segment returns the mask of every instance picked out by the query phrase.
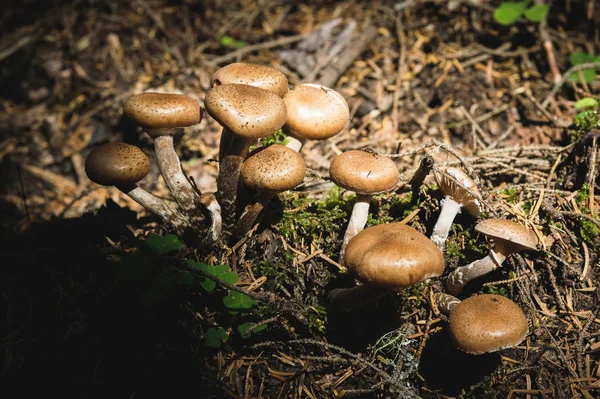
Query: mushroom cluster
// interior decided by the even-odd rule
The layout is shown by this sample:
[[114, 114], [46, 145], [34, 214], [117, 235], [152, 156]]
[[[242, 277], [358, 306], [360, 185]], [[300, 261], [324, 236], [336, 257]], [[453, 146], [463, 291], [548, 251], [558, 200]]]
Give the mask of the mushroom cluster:
[[[216, 71], [204, 100], [204, 109], [222, 126], [216, 193], [202, 193], [184, 171], [175, 148], [186, 127], [198, 124], [202, 118], [202, 108], [198, 102], [186, 95], [146, 92], [132, 96], [124, 104], [123, 113], [153, 140], [158, 167], [176, 206], [172, 206], [136, 185], [149, 173], [150, 159], [140, 148], [124, 143], [108, 143], [93, 149], [86, 160], [86, 171], [90, 179], [97, 184], [115, 186], [157, 216], [160, 221], [183, 238], [195, 236], [194, 245], [211, 248], [220, 245], [232, 245], [250, 233], [272, 197], [302, 184], [307, 168], [300, 151], [306, 140], [325, 140], [343, 131], [350, 116], [349, 108], [343, 96], [334, 90], [317, 84], [299, 84], [290, 89], [285, 75], [271, 67], [245, 63], [233, 63]], [[340, 262], [357, 280], [356, 286], [331, 290], [327, 297], [333, 307], [349, 311], [382, 296], [443, 275], [445, 267], [444, 253], [445, 243], [456, 215], [463, 209], [477, 219], [482, 213], [482, 199], [475, 182], [461, 169], [452, 167], [434, 168], [434, 176], [440, 191], [444, 196], [439, 217], [429, 238], [410, 226], [396, 222], [366, 227], [372, 196], [395, 190], [401, 174], [392, 158], [369, 149], [344, 151], [332, 159], [329, 170], [330, 180], [342, 189], [355, 193], [356, 197], [340, 247]], [[517, 305], [506, 298], [495, 295], [479, 295], [461, 300], [454, 296], [461, 294], [465, 285], [501, 266], [508, 257], [519, 251], [536, 249], [538, 237], [520, 224], [504, 219], [480, 220], [474, 230], [489, 239], [489, 254], [484, 258], [455, 269], [446, 278], [446, 293], [437, 293], [436, 301], [449, 318], [449, 330], [453, 340], [460, 349], [475, 354], [497, 350], [520, 343], [527, 334], [527, 319]], [[260, 141], [281, 129], [288, 136], [288, 145], [273, 144], [263, 146]]]

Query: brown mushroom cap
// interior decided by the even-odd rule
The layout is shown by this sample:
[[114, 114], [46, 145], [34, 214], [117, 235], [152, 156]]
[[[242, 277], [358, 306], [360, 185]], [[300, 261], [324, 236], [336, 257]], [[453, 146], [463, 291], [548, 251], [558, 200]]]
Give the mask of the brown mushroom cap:
[[[440, 168], [440, 170], [453, 177], [456, 181], [451, 179], [446, 176], [436, 172], [434, 175], [440, 191], [445, 195], [451, 197], [453, 200], [462, 205], [463, 208], [472, 215], [476, 217], [481, 213], [481, 208], [479, 202], [467, 189], [476, 194], [479, 195], [479, 190], [474, 182], [465, 172], [458, 168], [452, 167]], [[456, 184], [458, 180], [460, 184]]]
[[276, 192], [282, 192], [293, 188], [300, 184], [305, 176], [306, 166], [303, 158], [294, 150], [278, 144], [274, 144], [267, 147], [262, 147], [256, 150], [248, 156], [242, 165], [240, 175], [241, 181], [248, 186], [257, 190], [266, 190]]
[[212, 85], [235, 84], [244, 84], [264, 89], [273, 92], [282, 98], [288, 92], [288, 79], [282, 72], [270, 67], [262, 65], [246, 63], [232, 63], [216, 71], [212, 78]]
[[287, 109], [287, 119], [284, 129], [288, 132], [296, 136], [312, 140], [324, 140], [337, 134], [345, 127], [349, 117], [349, 108], [347, 103], [343, 97], [336, 91], [323, 86], [312, 84], [302, 84], [296, 86], [286, 93], [284, 99]]
[[247, 138], [259, 138], [268, 136], [282, 127], [286, 118], [286, 109], [282, 98], [272, 92], [257, 87], [241, 84], [226, 84], [215, 86], [208, 91], [205, 98], [205, 106], [207, 111], [215, 120], [235, 134]]
[[524, 249], [536, 249], [538, 242], [538, 238], [532, 230], [528, 230], [525, 226], [509, 220], [501, 219], [487, 219], [480, 222], [475, 226], [475, 230], [480, 233], [493, 238], [504, 240], [509, 243], [521, 247]]
[[395, 289], [410, 286], [430, 278], [440, 276], [444, 270], [444, 259], [441, 250], [428, 238], [411, 227], [400, 223], [391, 223], [369, 227], [361, 231], [349, 241], [344, 254], [344, 264], [356, 278], [366, 284], [378, 285], [390, 289]]
[[449, 319], [449, 333], [456, 346], [462, 351], [473, 354], [479, 354], [497, 351], [501, 349], [518, 345], [524, 340], [528, 332], [528, 324], [527, 319], [520, 307], [508, 298], [498, 295], [484, 294], [470, 297], [459, 304], [451, 311]]
[[332, 160], [329, 171], [331, 180], [337, 185], [345, 189], [361, 194], [371, 195], [386, 192], [392, 190], [397, 184], [399, 177], [399, 170], [395, 163], [389, 158], [372, 151], [355, 150], [351, 150], [338, 155]]
[[95, 148], [91, 151], [86, 160], [85, 165], [86, 173], [90, 180], [98, 184], [106, 186], [117, 186], [135, 183], [145, 177], [149, 171], [150, 162], [148, 156], [138, 147], [124, 143], [118, 142], [101, 145]]
[[170, 129], [184, 127], [196, 124], [200, 122], [202, 115], [200, 105], [193, 99], [185, 95], [165, 93], [146, 92], [131, 97], [125, 102], [123, 110], [125, 115], [140, 125], [152, 130], [157, 129]]

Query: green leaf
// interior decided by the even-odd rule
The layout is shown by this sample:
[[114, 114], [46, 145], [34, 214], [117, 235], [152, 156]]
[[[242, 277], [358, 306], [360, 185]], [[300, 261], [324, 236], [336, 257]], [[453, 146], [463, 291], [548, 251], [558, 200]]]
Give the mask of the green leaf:
[[494, 19], [500, 24], [508, 26], [514, 24], [524, 13], [530, 1], [526, 0], [525, 1], [515, 2], [502, 2], [499, 7], [496, 8], [494, 12]]
[[574, 52], [576, 53], [572, 53], [569, 57], [570, 61], [573, 66], [580, 65], [586, 63], [592, 62], [596, 62], [600, 61], [600, 57], [587, 53], [583, 52]]
[[204, 335], [204, 340], [206, 345], [213, 348], [221, 348], [222, 344], [226, 342], [228, 338], [227, 332], [221, 327], [216, 328], [212, 327], [207, 329]]
[[245, 46], [247, 44], [243, 41], [235, 39], [231, 36], [225, 35], [226, 36], [222, 36], [219, 42], [223, 47], [232, 47], [238, 49]]
[[[594, 69], [585, 69], [581, 70], [581, 76], [582, 76], [584, 81], [590, 83], [588, 82], [592, 82], [596, 80], [596, 73]], [[582, 83], [579, 71], [577, 72], [571, 73], [568, 78], [571, 81], [578, 83]]]
[[195, 280], [195, 276], [191, 273], [185, 270], [178, 270], [173, 273], [171, 277], [174, 282], [179, 283], [185, 285], [189, 285], [193, 284]]
[[258, 326], [251, 331], [250, 332], [246, 332], [246, 330], [255, 325], [257, 323], [247, 322], [239, 325], [238, 324], [237, 330], [244, 339], [249, 338], [253, 333], [255, 334], [259, 332], [263, 331], [267, 328], [267, 324], [262, 324]]
[[598, 105], [598, 101], [596, 99], [589, 97], [584, 97], [576, 102], [575, 104], [575, 108], [579, 110], [580, 109], [594, 107]]
[[[237, 273], [230, 271], [228, 265], [220, 265], [210, 266], [202, 262], [195, 262], [187, 259], [187, 263], [190, 268], [195, 269], [201, 270], [222, 280], [230, 284], [234, 284], [238, 281], [238, 277]], [[208, 292], [213, 291], [216, 287], [216, 282], [208, 278], [203, 277], [199, 277], [200, 285]]]
[[146, 247], [156, 254], [165, 254], [174, 251], [178, 251], [183, 245], [176, 235], [172, 234], [168, 234], [164, 236], [154, 235], [156, 234], [152, 234], [148, 236], [145, 242]]
[[258, 303], [247, 295], [236, 291], [231, 291], [230, 294], [224, 297], [223, 300], [224, 305], [231, 310], [239, 310], [248, 309], [252, 307]]
[[526, 10], [524, 15], [529, 21], [534, 22], [539, 22], [545, 18], [548, 13], [549, 9], [549, 5], [533, 5], [533, 6]]

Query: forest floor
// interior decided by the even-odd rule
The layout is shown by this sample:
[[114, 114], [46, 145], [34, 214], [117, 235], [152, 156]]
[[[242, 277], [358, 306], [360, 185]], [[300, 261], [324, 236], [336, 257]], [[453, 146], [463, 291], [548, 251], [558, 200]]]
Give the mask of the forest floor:
[[[55, 383], [78, 390], [78, 398], [95, 396], [88, 384], [109, 389], [113, 397], [158, 397], [184, 391], [202, 397], [257, 398], [391, 397], [550, 398], [592, 398], [600, 396], [599, 202], [597, 104], [600, 83], [595, 76], [600, 48], [600, 9], [594, 1], [553, 2], [546, 18], [534, 23], [524, 17], [506, 27], [493, 20], [497, 2], [420, 0], [369, 2], [345, 1], [242, 1], [84, 0], [71, 2], [24, 0], [9, 2], [0, 15], [0, 196], [1, 212], [0, 271], [2, 382]], [[202, 102], [215, 70], [237, 60], [268, 65], [285, 73], [292, 85], [314, 80], [335, 88], [349, 100], [352, 118], [343, 132], [324, 142], [308, 142], [302, 150], [309, 172], [302, 186], [273, 199], [255, 232], [229, 249], [205, 253], [170, 239], [154, 217], [115, 188], [98, 186], [87, 179], [83, 164], [92, 147], [111, 141], [127, 141], [153, 156], [152, 141], [121, 117], [123, 103], [130, 96], [144, 91], [181, 92]], [[521, 346], [477, 357], [455, 349], [446, 332], [446, 319], [432, 302], [432, 293], [443, 288], [437, 278], [348, 312], [332, 310], [325, 299], [330, 288], [352, 286], [353, 280], [339, 263], [340, 244], [353, 203], [353, 194], [336, 188], [327, 178], [330, 160], [345, 150], [367, 148], [393, 156], [402, 174], [397, 191], [373, 197], [368, 225], [401, 221], [430, 236], [442, 197], [431, 174], [413, 191], [409, 182], [423, 160], [433, 160], [432, 168], [458, 164], [475, 179], [484, 203], [482, 218], [507, 218], [532, 228], [540, 241], [538, 249], [511, 256], [503, 267], [471, 284], [461, 298], [478, 293], [497, 293], [513, 299], [528, 316], [531, 331]], [[189, 128], [177, 147], [185, 171], [203, 192], [215, 190], [220, 126], [206, 114], [200, 124]], [[486, 241], [474, 231], [475, 218], [459, 213], [447, 243], [445, 274], [488, 253]], [[151, 172], [139, 185], [168, 201], [170, 197], [153, 158]], [[245, 295], [184, 270], [184, 265], [203, 268], [235, 284]]]

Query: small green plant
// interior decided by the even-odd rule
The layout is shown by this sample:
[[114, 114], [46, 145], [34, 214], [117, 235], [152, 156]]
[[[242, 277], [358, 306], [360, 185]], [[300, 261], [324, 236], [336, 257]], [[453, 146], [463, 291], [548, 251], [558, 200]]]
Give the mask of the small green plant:
[[502, 2], [494, 11], [494, 20], [500, 24], [507, 26], [515, 23], [523, 16], [532, 22], [540, 22], [545, 18], [549, 10], [549, 6], [544, 4], [542, 5], [534, 5], [530, 7], [531, 0], [523, 0], [525, 1], [513, 2]]
[[243, 41], [239, 40], [227, 35], [223, 35], [219, 41], [219, 43], [224, 47], [229, 47], [237, 49], [244, 47], [247, 44]]
[[600, 123], [600, 119], [598, 113], [594, 111], [590, 110], [585, 111], [581, 112], [575, 117], [573, 126], [570, 128], [569, 133], [572, 142], [577, 142], [580, 138], [591, 130], [599, 127]]
[[211, 327], [206, 330], [203, 337], [205, 344], [210, 347], [215, 348], [221, 348], [222, 344], [226, 342], [228, 338], [227, 332], [221, 327]]
[[[241, 337], [245, 339], [249, 338], [252, 334], [257, 334], [263, 331], [267, 328], [267, 324], [261, 324], [257, 325], [257, 323], [250, 322], [246, 322], [237, 326], [237, 330]], [[247, 330], [252, 329], [249, 331]]]
[[[600, 56], [596, 56], [588, 53], [582, 52], [576, 52], [569, 55], [570, 62], [572, 66], [576, 66], [588, 63], [600, 62]], [[580, 71], [574, 72], [568, 76], [568, 80], [578, 83], [582, 83], [581, 76], [585, 82], [592, 82], [596, 80], [596, 72], [594, 68], [588, 68]]]

